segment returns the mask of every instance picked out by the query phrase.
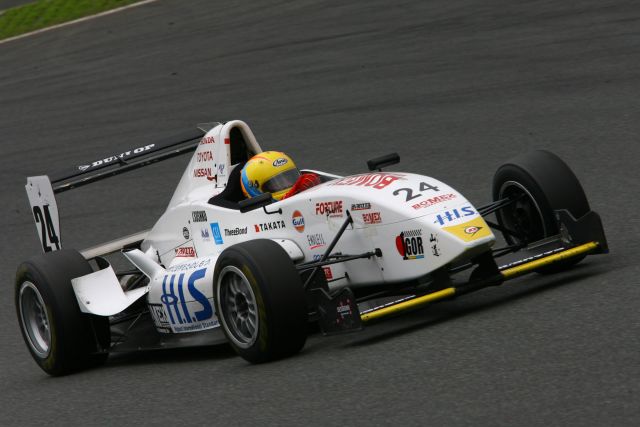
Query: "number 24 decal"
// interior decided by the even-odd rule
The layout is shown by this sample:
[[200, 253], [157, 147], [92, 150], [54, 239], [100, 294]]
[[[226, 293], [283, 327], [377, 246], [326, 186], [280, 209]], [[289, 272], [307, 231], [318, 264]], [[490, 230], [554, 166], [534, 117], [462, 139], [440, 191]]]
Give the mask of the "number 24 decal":
[[44, 205], [42, 210], [39, 205], [33, 207], [35, 222], [40, 225], [41, 233], [41, 239], [44, 251], [47, 252], [51, 252], [52, 248], [46, 243], [49, 242], [56, 247], [56, 251], [60, 249], [59, 240], [54, 227], [49, 208], [49, 205]]
[[[400, 188], [395, 190], [392, 194], [397, 197], [400, 193], [405, 192], [405, 201], [408, 202], [414, 199], [418, 198], [423, 195], [420, 193], [414, 195], [414, 189], [406, 187], [408, 188]], [[419, 191], [427, 191], [431, 190], [436, 192], [440, 191], [437, 186], [433, 186], [430, 184], [423, 182], [420, 183]]]

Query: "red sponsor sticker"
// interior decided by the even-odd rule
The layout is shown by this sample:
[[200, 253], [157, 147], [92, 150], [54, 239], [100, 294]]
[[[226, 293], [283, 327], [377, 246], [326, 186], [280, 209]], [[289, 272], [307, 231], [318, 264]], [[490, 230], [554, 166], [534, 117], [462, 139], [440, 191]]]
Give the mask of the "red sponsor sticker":
[[427, 199], [420, 202], [412, 205], [413, 209], [419, 209], [429, 207], [442, 202], [450, 200], [456, 198], [456, 194], [444, 194]]
[[206, 177], [208, 181], [212, 181], [217, 179], [215, 175], [212, 174], [211, 168], [197, 168], [195, 169], [194, 170], [194, 177], [198, 178], [202, 177]]
[[362, 214], [364, 223], [369, 225], [378, 224], [382, 222], [381, 216], [381, 212], [372, 212], [370, 213], [364, 213]]
[[201, 145], [210, 144], [214, 144], [215, 142], [213, 137], [204, 137], [201, 141], [200, 143]]
[[305, 221], [303, 216], [300, 211], [297, 210], [293, 212], [292, 217], [292, 223], [294, 227], [297, 231], [301, 233], [304, 232], [305, 226]]
[[319, 215], [333, 217], [343, 217], [343, 201], [331, 201], [329, 202], [320, 202], [316, 203], [315, 207], [315, 211], [316, 215]]
[[176, 254], [174, 255], [177, 257], [187, 257], [191, 258], [196, 257], [196, 255], [194, 247], [182, 247], [175, 249]]
[[323, 269], [325, 276], [327, 280], [332, 280], [333, 278], [333, 276], [331, 268], [327, 266], [326, 265]]
[[197, 153], [197, 162], [200, 162], [213, 161], [213, 153], [210, 151], [203, 151]]
[[371, 187], [375, 189], [383, 189], [397, 180], [403, 179], [403, 175], [392, 173], [371, 173], [367, 174], [356, 175], [343, 178], [331, 184], [332, 185], [341, 185], [358, 186]]

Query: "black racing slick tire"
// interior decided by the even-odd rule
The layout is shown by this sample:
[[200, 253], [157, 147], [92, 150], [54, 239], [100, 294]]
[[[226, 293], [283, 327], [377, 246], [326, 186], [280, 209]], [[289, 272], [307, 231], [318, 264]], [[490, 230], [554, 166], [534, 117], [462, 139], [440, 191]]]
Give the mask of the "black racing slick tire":
[[[496, 212], [498, 223], [503, 227], [517, 233], [518, 237], [503, 232], [504, 237], [508, 244], [531, 243], [559, 234], [559, 232], [554, 210], [566, 209], [577, 219], [590, 212], [588, 200], [578, 179], [564, 161], [550, 151], [538, 150], [520, 155], [500, 166], [493, 178], [493, 200], [516, 199], [516, 202]], [[554, 273], [565, 269], [579, 262], [584, 256], [537, 270], [541, 273]]]
[[34, 257], [20, 264], [17, 271], [15, 285], [15, 302], [19, 325], [25, 342], [36, 363], [47, 373], [54, 376], [63, 375], [98, 365], [106, 361], [110, 342], [109, 318], [82, 313], [77, 302], [71, 283], [71, 279], [92, 273], [92, 268], [79, 252], [72, 250], [59, 250]]
[[274, 241], [260, 239], [233, 245], [222, 252], [216, 264], [214, 279], [214, 297], [216, 305], [216, 312], [226, 337], [236, 353], [251, 363], [262, 363], [294, 355], [302, 349], [306, 341], [308, 317], [306, 299], [301, 279], [291, 259], [281, 246]]

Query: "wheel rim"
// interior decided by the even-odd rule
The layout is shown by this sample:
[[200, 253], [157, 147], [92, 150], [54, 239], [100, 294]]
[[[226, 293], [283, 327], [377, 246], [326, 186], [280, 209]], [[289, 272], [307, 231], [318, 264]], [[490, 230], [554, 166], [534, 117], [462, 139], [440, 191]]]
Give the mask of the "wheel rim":
[[504, 226], [522, 236], [523, 240], [512, 236], [505, 235], [505, 239], [510, 243], [522, 243], [531, 242], [543, 239], [547, 236], [547, 230], [542, 212], [537, 202], [530, 192], [520, 183], [513, 181], [507, 181], [501, 187], [499, 193], [499, 199], [509, 198], [516, 201], [511, 205], [504, 208], [499, 214], [499, 218]]
[[256, 341], [258, 334], [259, 319], [255, 295], [252, 288], [243, 272], [234, 266], [227, 266], [222, 269], [219, 275], [217, 286], [217, 297], [220, 307], [222, 324], [229, 338], [240, 348], [248, 348]]
[[19, 293], [19, 306], [21, 323], [31, 349], [41, 358], [46, 358], [49, 354], [51, 346], [51, 339], [50, 320], [47, 313], [46, 306], [40, 293], [36, 286], [31, 282], [27, 281], [22, 284]]

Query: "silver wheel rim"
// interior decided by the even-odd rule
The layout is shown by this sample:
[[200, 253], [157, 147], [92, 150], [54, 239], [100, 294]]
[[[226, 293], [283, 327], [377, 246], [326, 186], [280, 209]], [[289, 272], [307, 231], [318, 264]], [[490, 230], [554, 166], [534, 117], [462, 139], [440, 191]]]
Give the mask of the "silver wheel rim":
[[501, 187], [499, 191], [499, 200], [505, 197], [506, 190], [510, 187], [517, 187], [520, 191], [524, 192], [529, 199], [536, 211], [540, 220], [542, 227], [544, 236], [547, 236], [547, 229], [543, 218], [542, 212], [536, 200], [533, 196], [528, 189], [518, 182], [514, 181], [506, 181]]
[[252, 288], [243, 272], [234, 266], [226, 266], [220, 272], [217, 283], [217, 293], [216, 297], [219, 303], [220, 309], [221, 322], [228, 336], [233, 342], [237, 346], [244, 349], [248, 348], [254, 344], [258, 336], [259, 320], [258, 312], [255, 295]]
[[51, 346], [51, 337], [50, 322], [42, 296], [36, 286], [30, 281], [22, 283], [19, 294], [19, 306], [21, 323], [31, 349], [41, 358], [45, 358], [49, 355]]

